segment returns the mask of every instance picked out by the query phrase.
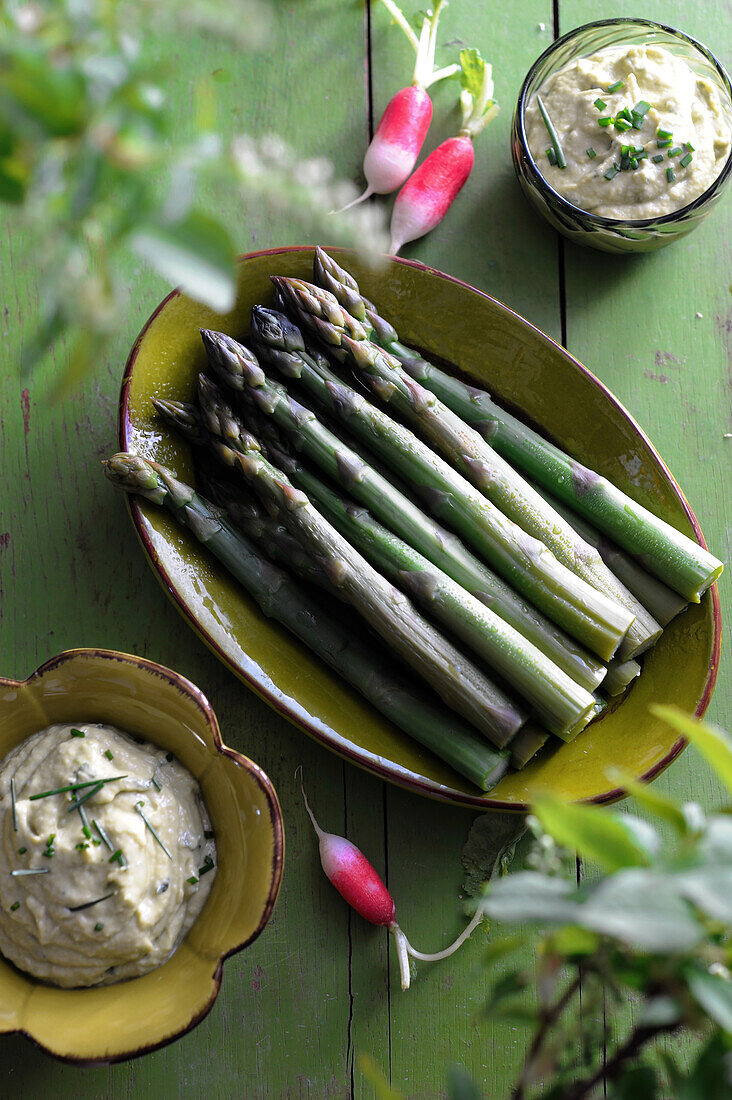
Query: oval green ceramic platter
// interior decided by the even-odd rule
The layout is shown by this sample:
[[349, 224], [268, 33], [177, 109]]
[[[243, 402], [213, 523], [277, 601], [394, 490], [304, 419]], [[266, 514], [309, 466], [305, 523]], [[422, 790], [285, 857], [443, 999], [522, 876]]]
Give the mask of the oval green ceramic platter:
[[[714, 686], [722, 625], [716, 587], [669, 624], [657, 646], [644, 657], [643, 673], [626, 695], [575, 740], [539, 757], [522, 771], [508, 775], [486, 796], [391, 724], [283, 629], [267, 620], [226, 571], [162, 510], [132, 499], [128, 507], [145, 553], [171, 599], [214, 653], [265, 700], [321, 743], [379, 776], [420, 793], [453, 803], [500, 810], [524, 810], [537, 790], [548, 789], [567, 799], [607, 802], [622, 796], [608, 776], [613, 766], [647, 780], [664, 769], [685, 746], [667, 726], [648, 712], [652, 703], [676, 704], [688, 712], [704, 713]], [[699, 526], [677, 483], [639, 426], [606, 387], [566, 351], [502, 304], [456, 279], [411, 261], [389, 260], [383, 270], [371, 271], [348, 253], [342, 263], [356, 275], [362, 290], [392, 320], [403, 341], [450, 362], [460, 373], [524, 414], [575, 457], [609, 477], [634, 498], [691, 536], [703, 541]], [[136, 340], [126, 367], [120, 402], [120, 447], [168, 465], [186, 479], [193, 478], [191, 450], [159, 421], [150, 402], [153, 397], [191, 401], [198, 372], [207, 366], [199, 328], [215, 328], [246, 341], [252, 304], [272, 302], [270, 278], [273, 273], [312, 279], [313, 248], [289, 248], [247, 255], [240, 259], [236, 308], [224, 317], [174, 291], [157, 308]]]

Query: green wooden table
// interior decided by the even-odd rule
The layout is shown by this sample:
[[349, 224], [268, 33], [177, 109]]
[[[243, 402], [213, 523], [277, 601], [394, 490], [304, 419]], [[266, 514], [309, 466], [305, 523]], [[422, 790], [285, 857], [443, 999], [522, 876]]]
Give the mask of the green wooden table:
[[[461, 849], [474, 815], [406, 793], [345, 764], [273, 713], [217, 662], [170, 606], [138, 548], [121, 499], [101, 475], [99, 460], [115, 449], [117, 397], [127, 349], [166, 286], [130, 261], [130, 303], [113, 346], [92, 377], [61, 405], [50, 405], [41, 390], [18, 379], [19, 325], [36, 302], [44, 262], [43, 241], [28, 241], [10, 227], [0, 254], [6, 350], [2, 378], [0, 537], [0, 673], [23, 678], [50, 655], [68, 647], [100, 645], [145, 655], [180, 671], [202, 687], [215, 708], [227, 743], [256, 759], [272, 778], [281, 799], [287, 834], [286, 872], [275, 915], [257, 943], [226, 964], [222, 991], [211, 1013], [191, 1034], [155, 1054], [108, 1068], [81, 1069], [57, 1063], [17, 1036], [0, 1038], [0, 1095], [11, 1097], [228, 1097], [333, 1099], [374, 1096], [355, 1064], [359, 1052], [369, 1052], [406, 1097], [444, 1097], [445, 1068], [452, 1061], [466, 1065], [492, 1100], [505, 1097], [524, 1050], [521, 1031], [477, 1018], [486, 986], [481, 969], [480, 933], [453, 959], [421, 970], [410, 992], [402, 995], [385, 933], [353, 917], [323, 877], [293, 772], [302, 763], [313, 803], [325, 828], [348, 835], [373, 858], [397, 901], [400, 919], [415, 945], [436, 951], [460, 929]], [[566, 245], [528, 208], [514, 179], [507, 142], [513, 105], [526, 69], [557, 33], [608, 14], [642, 15], [678, 26], [710, 45], [725, 63], [732, 64], [732, 25], [710, 5], [669, 0], [620, 1], [611, 12], [596, 0], [536, 0], [517, 4], [486, 0], [455, 0], [444, 16], [443, 42], [476, 44], [493, 63], [501, 115], [478, 142], [475, 172], [443, 226], [405, 253], [492, 293], [567, 347], [617, 394], [645, 428], [687, 494], [714, 552], [730, 561], [729, 487], [732, 324], [732, 205], [728, 198], [698, 232], [664, 252], [640, 258], [615, 258]], [[410, 52], [378, 4], [352, 0], [285, 0], [274, 5], [274, 26], [267, 52], [240, 56], [209, 41], [150, 42], [148, 48], [176, 58], [172, 96], [186, 119], [194, 74], [223, 69], [221, 127], [232, 132], [277, 129], [304, 154], [334, 158], [342, 175], [360, 181], [360, 161], [374, 121], [410, 71]], [[241, 252], [308, 241], [286, 211], [276, 216], [230, 207]], [[720, 794], [700, 761], [686, 752], [658, 782], [660, 788], [712, 805]], [[723, 663], [709, 716], [732, 730], [729, 669]], [[450, 88], [439, 87], [430, 147], [454, 128]], [[721, 581], [723, 607], [731, 606], [732, 572]]]

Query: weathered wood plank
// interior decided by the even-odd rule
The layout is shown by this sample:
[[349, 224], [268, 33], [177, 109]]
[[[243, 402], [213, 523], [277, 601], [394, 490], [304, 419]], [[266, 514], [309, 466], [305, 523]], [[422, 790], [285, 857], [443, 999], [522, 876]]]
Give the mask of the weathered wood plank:
[[[476, 46], [493, 65], [500, 115], [475, 142], [476, 161], [473, 173], [441, 225], [427, 237], [404, 248], [403, 254], [455, 275], [497, 297], [557, 339], [561, 333], [556, 245], [552, 229], [535, 221], [518, 189], [510, 160], [509, 137], [513, 109], [526, 69], [552, 38], [552, 4], [547, 2], [526, 6], [462, 1], [445, 9], [438, 62], [447, 64], [461, 46]], [[515, 1028], [478, 1019], [487, 984], [481, 964], [481, 943], [487, 942], [481, 929], [456, 956], [435, 964], [419, 964], [415, 982], [409, 992], [401, 993], [392, 960], [390, 1049], [374, 1047], [372, 1030], [359, 1029], [359, 1039], [405, 1096], [427, 1100], [445, 1095], [447, 1067], [452, 1063], [464, 1064], [490, 1097], [507, 1096], [524, 1051], [521, 1036]], [[459, 891], [464, 878], [459, 857], [474, 815], [431, 803], [390, 787], [386, 799], [389, 882], [407, 935], [417, 948], [431, 953], [451, 943], [465, 923]], [[373, 4], [372, 29], [374, 116], [377, 122], [391, 94], [410, 79], [410, 55], [378, 4]], [[424, 154], [458, 130], [459, 117], [456, 85], [450, 80], [434, 88], [435, 111]], [[419, 11], [419, 2], [404, 5], [407, 11]], [[372, 1097], [367, 1088], [356, 1096]]]

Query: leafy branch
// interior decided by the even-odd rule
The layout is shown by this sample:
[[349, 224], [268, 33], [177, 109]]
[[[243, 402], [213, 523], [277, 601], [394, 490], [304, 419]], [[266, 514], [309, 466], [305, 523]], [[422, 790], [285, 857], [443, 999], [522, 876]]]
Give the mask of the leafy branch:
[[[487, 881], [476, 907], [493, 922], [528, 925], [530, 930], [497, 938], [486, 952], [486, 967], [498, 968], [484, 1012], [533, 1026], [524, 1061], [509, 1097], [515, 1100], [592, 1100], [604, 1086], [611, 1100], [660, 1100], [665, 1076], [675, 1100], [722, 1100], [732, 1094], [732, 803], [707, 816], [697, 803], [681, 804], [627, 777], [616, 778], [657, 824], [610, 808], [564, 803], [547, 793], [537, 796], [528, 824], [536, 839], [526, 869]], [[732, 797], [732, 737], [673, 708], [656, 707], [659, 714], [702, 753]], [[684, 1030], [703, 1039], [697, 1058], [687, 1071], [657, 1041]], [[606, 996], [618, 1005], [637, 1000], [634, 1023], [613, 1045], [603, 1009]], [[463, 1072], [448, 1089], [451, 1100], [481, 1100], [478, 1085], [467, 1083]], [[536, 953], [536, 1005], [525, 996], [532, 980], [519, 954], [531, 942]], [[574, 871], [574, 852], [600, 869], [598, 878], [578, 886]], [[578, 1057], [577, 1015], [568, 1011], [582, 989], [582, 1057]], [[380, 1098], [398, 1094], [379, 1090], [380, 1079], [365, 1062], [364, 1070]]]
[[[39, 313], [24, 335], [23, 368], [31, 371], [64, 345], [69, 350], [57, 387], [68, 388], [90, 370], [125, 309], [126, 293], [120, 274], [122, 257], [135, 253], [168, 280], [221, 313], [233, 307], [236, 285], [235, 260], [237, 243], [229, 220], [220, 213], [237, 201], [244, 217], [261, 217], [261, 210], [286, 210], [311, 232], [357, 248], [374, 258], [388, 243], [378, 210], [356, 210], [351, 217], [326, 220], [329, 210], [345, 204], [356, 191], [350, 183], [339, 182], [329, 161], [301, 157], [274, 134], [259, 142], [244, 133], [226, 141], [217, 130], [216, 76], [195, 79], [193, 116], [183, 123], [167, 98], [165, 68], [144, 54], [143, 44], [153, 22], [178, 21], [202, 34], [214, 34], [248, 48], [259, 48], [267, 31], [269, 5], [257, 0], [243, 0], [234, 14], [225, 0], [173, 0], [163, 6], [150, 0], [114, 3], [103, 0], [12, 0], [0, 9], [0, 202], [18, 208], [26, 227], [35, 231], [46, 247]], [[211, 208], [211, 193], [225, 200]]]

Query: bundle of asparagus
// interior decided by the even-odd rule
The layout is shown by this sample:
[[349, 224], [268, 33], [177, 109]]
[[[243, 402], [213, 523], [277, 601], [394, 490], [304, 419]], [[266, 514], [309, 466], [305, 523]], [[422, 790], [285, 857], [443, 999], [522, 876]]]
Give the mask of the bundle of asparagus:
[[[406, 347], [349, 275], [319, 248], [315, 260], [315, 284], [275, 277], [275, 308], [254, 306], [249, 348], [221, 333], [201, 332], [216, 383], [201, 375], [196, 405], [156, 400], [158, 413], [235, 479], [210, 479], [215, 505], [159, 467], [118, 456], [106, 466], [109, 476], [167, 506], [225, 562], [269, 614], [273, 614], [394, 721], [486, 791], [500, 778], [508, 762], [522, 768], [548, 740], [573, 738], [607, 705], [602, 693], [619, 694], [642, 670], [635, 658], [656, 643], [663, 627], [720, 574], [723, 563], [497, 407], [487, 393], [466, 386]], [[413, 683], [380, 652], [376, 634], [421, 678]], [[346, 601], [369, 626], [359, 628], [349, 616]], [[361, 389], [348, 382], [345, 368], [357, 376]]]

